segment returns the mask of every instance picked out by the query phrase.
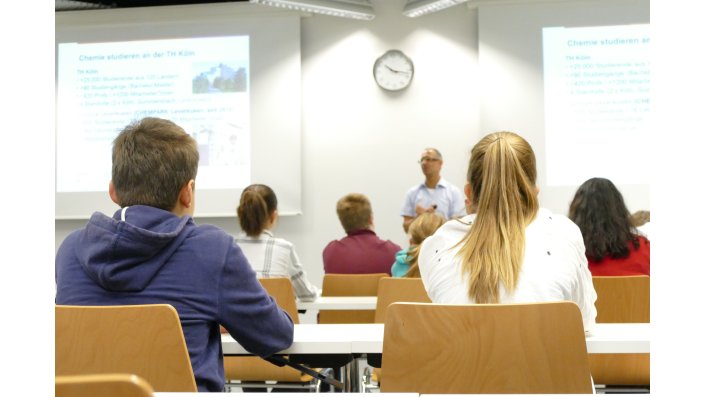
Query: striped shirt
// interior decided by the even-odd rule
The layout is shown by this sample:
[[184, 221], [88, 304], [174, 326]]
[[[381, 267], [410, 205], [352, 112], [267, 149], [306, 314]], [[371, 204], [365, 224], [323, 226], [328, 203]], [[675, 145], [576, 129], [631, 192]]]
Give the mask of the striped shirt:
[[320, 295], [320, 289], [309, 282], [305, 272], [292, 243], [283, 239], [274, 237], [271, 231], [265, 229], [259, 236], [253, 237], [248, 236], [243, 233], [234, 239], [240, 247], [259, 278], [286, 277], [291, 280], [297, 298], [302, 301], [313, 301]]

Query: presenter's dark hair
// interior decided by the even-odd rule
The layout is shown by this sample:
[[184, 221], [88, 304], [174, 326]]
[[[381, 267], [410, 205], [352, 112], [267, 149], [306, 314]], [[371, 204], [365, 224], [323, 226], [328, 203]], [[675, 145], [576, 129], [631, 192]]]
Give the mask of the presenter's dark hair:
[[146, 205], [170, 211], [175, 207], [181, 188], [196, 177], [199, 159], [199, 155], [196, 141], [179, 126], [171, 121], [158, 118], [147, 117], [126, 126], [113, 141], [112, 160], [112, 182], [121, 207], [136, 205]]
[[633, 243], [635, 248], [639, 248], [638, 236], [632, 226], [628, 209], [620, 192], [610, 180], [603, 178], [591, 178], [583, 183], [578, 189], [569, 207], [569, 217], [580, 229], [584, 240], [586, 251], [586, 256], [596, 262], [600, 262], [604, 257], [621, 258], [629, 256], [630, 251], [629, 242]]
[[269, 216], [276, 210], [278, 204], [276, 195], [270, 187], [262, 184], [253, 184], [244, 189], [240, 198], [240, 203], [237, 209], [237, 213], [241, 229], [249, 236], [257, 236], [261, 234], [264, 229]]

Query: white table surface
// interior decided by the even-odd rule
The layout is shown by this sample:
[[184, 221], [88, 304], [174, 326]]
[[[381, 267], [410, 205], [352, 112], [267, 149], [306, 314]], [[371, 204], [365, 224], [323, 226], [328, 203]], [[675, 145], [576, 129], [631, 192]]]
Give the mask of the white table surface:
[[[382, 353], [384, 330], [384, 324], [295, 324], [294, 341], [291, 347], [280, 353], [286, 354], [317, 354], [362, 353]], [[587, 353], [650, 353], [651, 324], [596, 324], [593, 335], [586, 338]], [[223, 354], [248, 354], [245, 350], [228, 334], [222, 334]]]
[[652, 330], [651, 324], [647, 323], [615, 324], [608, 324], [596, 324], [595, 329], [591, 336], [586, 337], [586, 341], [588, 353], [650, 353], [651, 330]]
[[297, 309], [302, 310], [376, 310], [377, 296], [343, 296], [341, 297], [318, 297], [315, 301], [305, 302], [297, 301]]

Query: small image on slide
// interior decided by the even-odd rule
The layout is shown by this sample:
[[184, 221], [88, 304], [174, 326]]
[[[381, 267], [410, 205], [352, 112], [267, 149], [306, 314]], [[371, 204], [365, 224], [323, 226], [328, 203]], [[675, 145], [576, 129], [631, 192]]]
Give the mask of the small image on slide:
[[244, 136], [245, 132], [243, 128], [238, 126], [233, 123], [220, 123], [216, 125], [202, 125], [192, 135], [198, 144], [199, 154], [199, 167], [208, 166], [242, 166], [250, 160], [247, 154], [248, 143]]
[[247, 70], [243, 67], [235, 68], [223, 63], [215, 64], [206, 64], [201, 63], [193, 65], [194, 75], [192, 87], [192, 94], [233, 92], [247, 92]]

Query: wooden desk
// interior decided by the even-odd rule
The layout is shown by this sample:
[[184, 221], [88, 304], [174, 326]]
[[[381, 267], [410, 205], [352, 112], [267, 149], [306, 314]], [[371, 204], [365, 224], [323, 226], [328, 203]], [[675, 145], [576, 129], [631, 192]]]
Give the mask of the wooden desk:
[[376, 310], [377, 296], [344, 296], [342, 297], [318, 297], [315, 301], [305, 302], [297, 301], [297, 309], [300, 310]]
[[[282, 351], [281, 354], [315, 354], [382, 353], [384, 330], [384, 324], [295, 324], [293, 345]], [[650, 353], [651, 324], [597, 324], [592, 336], [586, 338], [587, 353]], [[250, 355], [229, 334], [221, 334], [224, 355]]]

